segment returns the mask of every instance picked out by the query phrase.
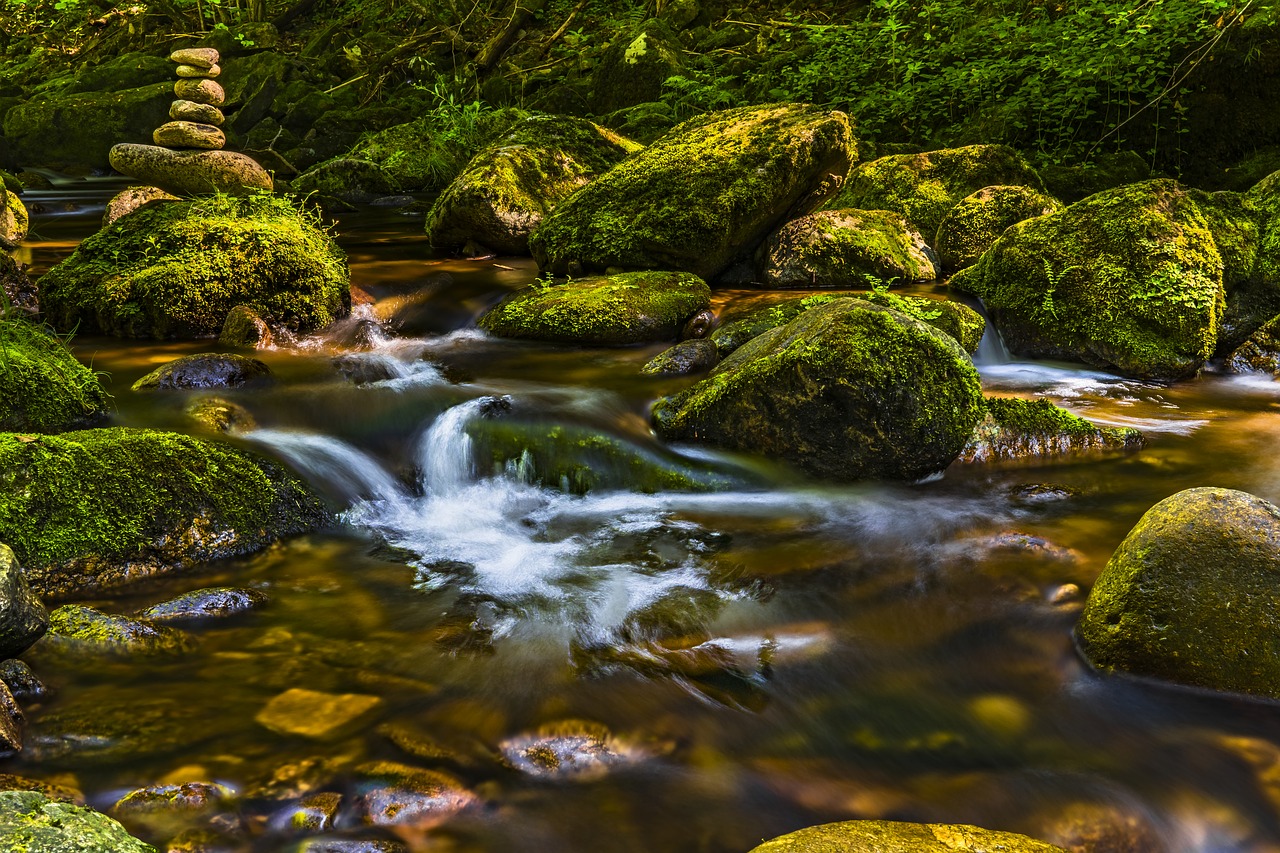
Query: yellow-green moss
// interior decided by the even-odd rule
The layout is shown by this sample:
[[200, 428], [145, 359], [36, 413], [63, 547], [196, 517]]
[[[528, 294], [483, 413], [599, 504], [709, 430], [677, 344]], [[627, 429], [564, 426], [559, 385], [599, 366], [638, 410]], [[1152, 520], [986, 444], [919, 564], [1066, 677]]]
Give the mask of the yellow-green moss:
[[998, 853], [1065, 853], [1062, 849], [1026, 836], [965, 825], [922, 824], [873, 820], [834, 823], [811, 827], [773, 839], [753, 849], [750, 853]]
[[930, 252], [921, 235], [907, 224], [900, 214], [885, 211], [844, 209], [821, 211], [790, 221], [769, 238], [764, 247], [763, 276], [765, 285], [774, 288], [833, 288], [873, 286], [883, 281], [903, 283], [932, 280], [938, 275]]
[[106, 396], [93, 372], [82, 366], [57, 338], [36, 324], [22, 320], [0, 318], [0, 431], [58, 432], [89, 425], [106, 415]]
[[1021, 221], [1059, 211], [1063, 206], [1052, 198], [1029, 187], [1015, 186], [990, 186], [982, 189], [962, 199], [950, 210], [937, 229], [934, 245], [941, 265], [946, 269], [959, 269], [972, 265], [996, 240], [1009, 226]]
[[959, 461], [973, 463], [1002, 462], [1041, 462], [1066, 458], [1093, 458], [1099, 455], [1135, 451], [1144, 447], [1145, 439], [1137, 429], [1100, 427], [1043, 399], [1029, 400], [1018, 398], [988, 397], [984, 403], [988, 414], [978, 425], [971, 440], [959, 457]]
[[236, 199], [223, 196], [144, 207], [87, 238], [72, 255], [40, 278], [42, 308], [55, 327], [127, 337], [186, 337], [218, 334], [230, 309], [245, 304], [282, 324], [305, 330], [323, 327], [346, 312], [350, 304], [349, 275], [345, 257], [332, 238], [286, 201], [265, 194]]
[[64, 605], [51, 612], [48, 634], [34, 652], [38, 654], [49, 652], [68, 654], [113, 655], [148, 655], [177, 654], [191, 649], [190, 637], [179, 630], [120, 615], [106, 613], [84, 605]]
[[112, 819], [90, 809], [52, 800], [35, 791], [0, 791], [0, 849], [7, 853], [157, 853], [153, 847], [129, 835], [121, 825]]
[[709, 279], [727, 267], [737, 256], [753, 248], [787, 217], [809, 212], [834, 192], [852, 157], [852, 134], [847, 116], [808, 105], [782, 104], [740, 108], [704, 115], [684, 123], [563, 201], [532, 235], [529, 246], [541, 268], [561, 274], [578, 265], [589, 272], [611, 268], [688, 270]]

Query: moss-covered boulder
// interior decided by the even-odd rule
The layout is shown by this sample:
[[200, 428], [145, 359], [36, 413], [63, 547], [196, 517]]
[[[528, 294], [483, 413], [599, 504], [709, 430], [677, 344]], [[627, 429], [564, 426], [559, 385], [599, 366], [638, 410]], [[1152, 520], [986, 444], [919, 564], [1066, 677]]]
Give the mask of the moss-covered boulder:
[[714, 342], [721, 357], [726, 356], [748, 341], [767, 331], [785, 324], [806, 311], [828, 304], [836, 299], [855, 298], [892, 308], [931, 325], [953, 337], [969, 354], [976, 353], [987, 323], [978, 312], [959, 302], [896, 294], [878, 290], [874, 291], [792, 297], [737, 315], [727, 315], [722, 324], [712, 332], [709, 339]]
[[1192, 197], [1173, 180], [1155, 180], [1093, 195], [1055, 214], [1021, 222], [1007, 229], [977, 264], [952, 281], [981, 297], [1010, 351], [1020, 355], [1081, 361], [1140, 378], [1177, 379], [1194, 375], [1214, 351], [1224, 305], [1223, 264], [1207, 219]]
[[1232, 192], [1205, 192], [1191, 188], [1188, 193], [1203, 214], [1222, 260], [1225, 307], [1219, 325], [1216, 356], [1223, 356], [1239, 346], [1265, 323], [1280, 312], [1280, 276], [1270, 278], [1259, 268], [1266, 219], [1245, 196]]
[[848, 118], [844, 114], [797, 103], [738, 108], [709, 114], [685, 122], [562, 202], [532, 235], [529, 247], [542, 268], [559, 274], [576, 270], [601, 271], [611, 267], [685, 270], [710, 279], [750, 252], [772, 231], [785, 221], [812, 211], [836, 191], [852, 157], [853, 140]]
[[570, 280], [561, 284], [536, 283], [517, 291], [482, 315], [478, 322], [481, 328], [496, 336], [566, 343], [612, 346], [676, 339], [685, 323], [698, 312], [709, 308], [711, 291], [702, 279], [687, 273], [637, 272]]
[[785, 325], [762, 334], [738, 348], [697, 385], [653, 404], [652, 418], [660, 437], [675, 441], [696, 441], [784, 460], [819, 478], [838, 480], [869, 478], [915, 480], [943, 469], [962, 451], [984, 410], [979, 379], [970, 359], [954, 338], [902, 312], [858, 299], [838, 299], [806, 311]]
[[1137, 523], [1111, 557], [1093, 587], [1075, 632], [1085, 657], [1100, 671], [1126, 673], [1222, 691], [1280, 699], [1280, 508], [1251, 494], [1224, 488], [1197, 488], [1182, 491], [1156, 504]]
[[1143, 448], [1145, 440], [1137, 429], [1100, 427], [1043, 399], [1032, 399], [989, 397], [986, 401], [986, 415], [979, 423], [971, 440], [956, 461], [968, 463], [1013, 462], [1042, 462], [1067, 458], [1092, 458], [1101, 455], [1134, 451]]
[[29, 215], [24, 205], [18, 195], [8, 189], [0, 188], [0, 249], [17, 247], [27, 235], [29, 228]]
[[768, 238], [762, 248], [762, 280], [770, 288], [847, 288], [872, 286], [880, 282], [904, 283], [933, 280], [938, 274], [932, 251], [919, 233], [909, 226], [900, 214], [885, 211], [844, 209], [820, 211], [790, 221]]
[[426, 217], [425, 228], [434, 246], [459, 246], [471, 239], [502, 254], [527, 254], [529, 235], [557, 204], [641, 147], [585, 119], [566, 116], [538, 115], [517, 124], [476, 155], [433, 204]]
[[129, 835], [118, 822], [93, 810], [68, 803], [51, 800], [36, 791], [2, 791], [0, 795], [0, 835], [7, 849], [16, 853], [156, 853], [155, 848]]
[[1060, 211], [1064, 207], [1054, 199], [1029, 187], [1021, 186], [990, 186], [982, 189], [960, 200], [950, 211], [939, 225], [933, 242], [943, 269], [956, 270], [972, 265], [998, 238], [1011, 225], [1024, 220]]
[[216, 197], [146, 206], [84, 240], [72, 255], [45, 274], [40, 281], [42, 308], [56, 327], [118, 336], [167, 338], [216, 335], [233, 306], [247, 305], [301, 331], [322, 327], [345, 313], [350, 306], [349, 274], [344, 254], [328, 234], [282, 199], [262, 195], [242, 198]]
[[681, 75], [684, 69], [684, 55], [679, 41], [663, 20], [648, 20], [639, 27], [619, 33], [601, 57], [592, 75], [592, 102], [597, 113], [603, 114], [648, 102], [657, 101], [663, 92], [663, 84], [671, 77]]
[[78, 362], [61, 341], [41, 326], [23, 319], [6, 319], [0, 314], [0, 431], [25, 432], [58, 432], [90, 425], [106, 415], [107, 399], [96, 375]]
[[[1280, 171], [1261, 180], [1243, 196], [1225, 192], [1211, 194], [1216, 199], [1240, 199], [1242, 207], [1252, 216], [1255, 230], [1253, 262], [1243, 280], [1228, 285], [1228, 302], [1218, 354], [1224, 354], [1239, 346], [1264, 323], [1280, 313]], [[1247, 225], [1234, 230], [1244, 230]]]
[[873, 820], [834, 823], [811, 827], [773, 839], [753, 849], [750, 853], [1066, 853], [1061, 848], [1018, 834], [989, 830], [967, 825], [921, 824]]
[[109, 166], [108, 152], [114, 144], [125, 142], [149, 143], [153, 130], [166, 121], [169, 105], [173, 97], [173, 83], [156, 83], [142, 87], [106, 92], [93, 92], [31, 99], [10, 109], [3, 116], [3, 133], [11, 147], [13, 159], [25, 165], [61, 166], [76, 165], [104, 168]]
[[951, 209], [965, 197], [985, 187], [1000, 185], [1026, 186], [1041, 192], [1045, 190], [1039, 176], [1016, 151], [1002, 145], [975, 145], [915, 154], [890, 155], [858, 166], [849, 172], [843, 189], [827, 206], [832, 209], [855, 208], [893, 211], [901, 214], [924, 235], [931, 239]]
[[249, 553], [285, 536], [326, 524], [330, 515], [306, 485], [277, 464], [229, 446], [175, 434], [136, 429], [110, 428], [39, 437], [0, 433], [0, 540], [9, 544], [21, 560], [33, 588], [46, 596], [117, 587], [147, 576], [175, 571], [201, 562]]
[[1259, 328], [1243, 343], [1228, 354], [1224, 361], [1224, 366], [1228, 372], [1240, 374], [1253, 373], [1269, 373], [1280, 376], [1280, 314]]
[[54, 610], [50, 617], [49, 632], [35, 651], [39, 654], [54, 654], [76, 656], [141, 656], [178, 654], [189, 650], [192, 646], [191, 637], [180, 630], [117, 614], [109, 614], [85, 605], [64, 605]]

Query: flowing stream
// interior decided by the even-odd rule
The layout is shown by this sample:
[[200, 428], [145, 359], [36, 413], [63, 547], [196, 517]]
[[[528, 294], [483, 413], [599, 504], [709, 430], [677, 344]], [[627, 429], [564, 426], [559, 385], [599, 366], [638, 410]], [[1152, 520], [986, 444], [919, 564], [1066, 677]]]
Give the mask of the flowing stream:
[[[222, 584], [261, 589], [271, 601], [262, 611], [192, 628], [198, 643], [185, 657], [98, 661], [32, 657], [53, 694], [29, 709], [28, 748], [0, 770], [75, 786], [103, 810], [127, 791], [165, 781], [219, 781], [238, 795], [220, 824], [236, 853], [290, 850], [309, 834], [291, 827], [268, 792], [288, 785], [355, 795], [359, 765], [378, 760], [449, 770], [475, 794], [476, 803], [434, 827], [374, 829], [340, 810], [333, 838], [397, 840], [414, 851], [743, 853], [761, 840], [811, 824], [858, 817], [978, 824], [1053, 840], [1109, 832], [1097, 850], [1280, 851], [1280, 716], [1276, 706], [1097, 676], [1076, 657], [1071, 630], [1090, 585], [1132, 524], [1156, 501], [1187, 487], [1218, 484], [1280, 501], [1280, 383], [1212, 375], [1166, 387], [1075, 366], [1016, 361], [991, 334], [976, 359], [988, 391], [1048, 398], [1100, 423], [1144, 429], [1149, 446], [1132, 456], [1031, 466], [955, 467], [924, 484], [831, 486], [802, 481], [761, 461], [657, 444], [646, 428], [647, 403], [690, 382], [639, 376], [638, 368], [662, 347], [597, 350], [493, 340], [473, 328], [480, 310], [537, 275], [529, 260], [447, 260], [431, 254], [417, 219], [371, 209], [337, 224], [362, 303], [350, 319], [323, 334], [263, 354], [279, 381], [265, 389], [219, 392], [251, 412], [258, 426], [233, 440], [292, 465], [340, 508], [341, 527], [89, 604], [128, 613], [186, 590]], [[730, 472], [723, 490], [648, 494], [623, 484], [579, 495], [542, 486], [525, 463], [494, 471], [478, 455], [469, 425], [495, 407], [612, 436], [657, 457]], [[134, 394], [129, 385], [163, 361], [217, 347], [211, 342], [145, 342], [78, 337], [72, 346], [114, 394], [113, 424], [193, 430], [182, 412], [190, 394]], [[545, 778], [502, 760], [502, 744], [572, 720], [607, 728], [623, 761], [587, 778]], [[254, 720], [273, 696], [297, 688], [380, 697], [379, 712], [354, 730], [320, 741], [274, 733]], [[42, 272], [95, 229], [109, 187], [87, 184], [32, 195], [41, 207], [21, 256]], [[176, 830], [129, 822], [136, 834], [162, 845]], [[718, 308], [760, 300], [760, 293], [717, 292]]]

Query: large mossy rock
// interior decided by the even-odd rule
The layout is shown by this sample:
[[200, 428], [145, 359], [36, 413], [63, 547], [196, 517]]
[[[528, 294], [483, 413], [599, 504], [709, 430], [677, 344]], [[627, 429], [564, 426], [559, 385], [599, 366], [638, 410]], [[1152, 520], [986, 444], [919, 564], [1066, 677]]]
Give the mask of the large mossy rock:
[[762, 276], [764, 284], [771, 288], [847, 288], [872, 286], [882, 282], [906, 283], [933, 280], [938, 274], [933, 255], [921, 234], [909, 226], [899, 213], [847, 209], [816, 212], [790, 221], [768, 238], [763, 247]]
[[529, 235], [560, 202], [641, 147], [585, 119], [565, 116], [539, 115], [522, 121], [476, 155], [433, 204], [426, 217], [425, 229], [435, 246], [457, 246], [472, 240], [503, 254], [527, 254]]
[[1019, 186], [991, 186], [982, 189], [964, 198], [954, 206], [939, 225], [933, 244], [943, 269], [955, 270], [971, 266], [999, 237], [1010, 226], [1027, 219], [1059, 212], [1064, 206], [1052, 198], [1029, 187]]
[[1214, 351], [1224, 305], [1223, 264], [1207, 219], [1192, 197], [1177, 182], [1161, 179], [1099, 193], [1056, 213], [1010, 226], [975, 266], [952, 279], [953, 286], [979, 295], [1010, 350], [1018, 355], [1079, 360], [1140, 378], [1177, 379], [1194, 375]]
[[610, 267], [686, 270], [709, 280], [752, 251], [773, 230], [786, 221], [816, 209], [837, 190], [852, 158], [853, 137], [845, 114], [797, 103], [738, 108], [709, 114], [685, 122], [562, 202], [530, 238], [530, 249], [541, 267], [559, 274], [579, 268], [600, 272]]
[[106, 396], [95, 374], [79, 363], [60, 340], [39, 325], [23, 319], [6, 319], [0, 315], [0, 431], [25, 432], [58, 432], [90, 425], [105, 416], [107, 405]]
[[683, 75], [684, 67], [684, 52], [677, 38], [662, 20], [649, 20], [640, 27], [619, 34], [601, 57], [591, 76], [593, 90], [591, 99], [597, 113], [605, 114], [647, 102], [658, 101], [663, 92], [663, 85], [670, 77]]
[[899, 311], [856, 299], [838, 299], [802, 313], [797, 318], [744, 344], [718, 365], [706, 379], [688, 389], [655, 402], [651, 414], [659, 435], [669, 440], [700, 442], [784, 460], [817, 477], [836, 480], [869, 478], [915, 480], [945, 468], [963, 450], [984, 410], [979, 377], [963, 348], [952, 337]]
[[1280, 376], [1280, 314], [1262, 326], [1245, 341], [1229, 353], [1224, 360], [1224, 367], [1228, 372], [1240, 374], [1255, 373], [1269, 373]]
[[1280, 699], [1280, 507], [1241, 491], [1219, 488], [1193, 488], [1178, 493], [1156, 504], [1142, 517], [1113, 554], [1094, 585], [1075, 632], [1083, 654], [1098, 670], [1131, 674], [1204, 688]]
[[155, 848], [133, 837], [116, 821], [90, 809], [50, 799], [35, 791], [2, 791], [0, 795], [0, 836], [8, 853], [156, 853]]
[[0, 433], [0, 540], [10, 545], [21, 560], [32, 586], [43, 595], [61, 596], [93, 589], [116, 587], [149, 575], [179, 570], [194, 564], [253, 552], [278, 539], [327, 523], [328, 513], [309, 487], [277, 464], [232, 447], [177, 434], [138, 429], [110, 428], [67, 433], [59, 436], [35, 436]]
[[0, 249], [15, 248], [26, 238], [29, 228], [29, 215], [24, 205], [18, 195], [0, 185]]
[[559, 284], [536, 283], [514, 293], [482, 315], [478, 323], [483, 330], [500, 337], [606, 346], [614, 346], [676, 339], [682, 327], [694, 315], [710, 306], [710, 291], [706, 283], [696, 276], [686, 273], [637, 272], [575, 279]]
[[[1228, 297], [1219, 349], [1220, 355], [1238, 347], [1265, 323], [1280, 312], [1280, 171], [1261, 180], [1243, 196], [1224, 192], [1203, 195], [1221, 201], [1216, 207], [1220, 210], [1229, 209], [1239, 220], [1238, 209], [1232, 202], [1237, 199], [1254, 220], [1227, 231], [1228, 236], [1243, 231], [1235, 242], [1249, 246], [1248, 237], [1253, 236], [1253, 250], [1247, 276], [1236, 276], [1226, 282]], [[1253, 228], [1252, 236], [1247, 231], [1251, 224]]]
[[1135, 451], [1143, 447], [1146, 441], [1137, 429], [1100, 427], [1045, 400], [991, 397], [986, 400], [987, 415], [979, 423], [972, 438], [958, 458], [958, 462], [973, 463], [1012, 462], [1037, 463], [1067, 459], [1090, 459], [1102, 455]]
[[49, 321], [60, 328], [127, 337], [173, 338], [216, 335], [233, 306], [248, 305], [278, 322], [306, 332], [326, 325], [345, 313], [350, 303], [349, 274], [344, 253], [327, 233], [282, 199], [265, 196], [221, 197], [145, 206], [84, 240], [72, 255], [41, 277], [41, 303]]
[[753, 849], [750, 853], [1065, 853], [1061, 848], [1022, 835], [965, 825], [925, 824], [872, 820], [834, 823], [811, 827], [773, 839]]
[[999, 185], [1026, 186], [1043, 193], [1044, 188], [1039, 176], [1016, 151], [1003, 145], [974, 145], [915, 154], [890, 155], [858, 166], [849, 172], [843, 189], [827, 206], [834, 209], [855, 208], [893, 211], [901, 214], [929, 239], [933, 238], [944, 219], [954, 206], [967, 196], [985, 187]]
[[73, 164], [102, 168], [109, 167], [108, 153], [114, 144], [125, 142], [150, 142], [153, 130], [167, 120], [169, 105], [173, 98], [172, 83], [157, 83], [119, 91], [85, 93], [36, 99], [18, 105], [6, 112], [3, 121], [4, 136], [10, 145], [13, 159], [24, 165], [64, 166]]

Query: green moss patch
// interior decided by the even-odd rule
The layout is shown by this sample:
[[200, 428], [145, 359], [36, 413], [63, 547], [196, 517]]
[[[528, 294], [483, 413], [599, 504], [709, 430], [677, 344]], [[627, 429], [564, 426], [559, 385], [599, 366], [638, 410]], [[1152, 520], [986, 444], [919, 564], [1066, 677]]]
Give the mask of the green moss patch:
[[105, 416], [107, 400], [95, 374], [79, 363], [60, 340], [38, 325], [23, 320], [0, 318], [0, 431], [59, 432], [89, 425]]
[[771, 288], [832, 288], [873, 286], [881, 282], [912, 282], [933, 280], [938, 274], [931, 252], [920, 233], [909, 226], [899, 213], [847, 209], [816, 212], [789, 222], [771, 236], [763, 247], [763, 280]]
[[7, 853], [156, 853], [155, 848], [129, 835], [117, 821], [90, 809], [52, 800], [35, 791], [0, 791], [0, 834]]
[[1015, 186], [990, 186], [982, 189], [960, 200], [947, 214], [937, 229], [934, 245], [942, 266], [947, 269], [959, 269], [972, 265], [996, 240], [1009, 226], [1024, 220], [1057, 212], [1063, 207], [1058, 201], [1029, 187]]
[[769, 841], [753, 849], [750, 853], [996, 853], [1065, 853], [1059, 848], [1023, 835], [964, 825], [922, 824], [872, 820], [834, 823], [807, 828]]
[[987, 414], [977, 426], [973, 437], [959, 457], [959, 461], [970, 463], [1005, 462], [1042, 462], [1067, 458], [1094, 458], [1100, 455], [1139, 450], [1146, 444], [1142, 434], [1136, 429], [1100, 427], [1043, 399], [1031, 400], [1016, 398], [988, 397], [985, 402]]

